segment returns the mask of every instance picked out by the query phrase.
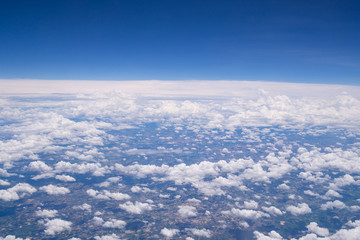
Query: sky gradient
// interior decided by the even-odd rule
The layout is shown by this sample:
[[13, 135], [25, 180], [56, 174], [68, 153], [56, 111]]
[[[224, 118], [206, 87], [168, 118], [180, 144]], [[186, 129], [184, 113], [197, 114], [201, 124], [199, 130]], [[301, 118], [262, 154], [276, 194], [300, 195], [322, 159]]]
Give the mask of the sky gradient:
[[70, 0], [52, 1], [2, 0], [0, 10], [0, 78], [7, 79], [23, 78], [34, 79], [125, 80], [251, 80], [317, 83], [328, 83], [360, 85], [360, 3], [356, 1], [231, 1], [138, 1], [115, 1]]

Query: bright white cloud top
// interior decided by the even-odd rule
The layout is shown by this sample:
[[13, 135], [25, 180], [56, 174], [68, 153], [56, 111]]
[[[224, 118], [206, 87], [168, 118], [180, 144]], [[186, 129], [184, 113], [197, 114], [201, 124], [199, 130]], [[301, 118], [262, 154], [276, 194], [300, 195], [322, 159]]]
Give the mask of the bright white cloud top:
[[[360, 204], [360, 87], [353, 86], [223, 81], [147, 81], [121, 82], [14, 80], [0, 80], [0, 177], [0, 200], [5, 207], [0, 209], [2, 218], [25, 230], [17, 232], [13, 229], [6, 230], [0, 237], [45, 239], [49, 237], [65, 238], [125, 239], [135, 236], [148, 238], [171, 237], [190, 239], [200, 237], [213, 238], [274, 239], [315, 239], [359, 236]], [[36, 222], [36, 226], [32, 231], [19, 219], [25, 217], [30, 222]]]

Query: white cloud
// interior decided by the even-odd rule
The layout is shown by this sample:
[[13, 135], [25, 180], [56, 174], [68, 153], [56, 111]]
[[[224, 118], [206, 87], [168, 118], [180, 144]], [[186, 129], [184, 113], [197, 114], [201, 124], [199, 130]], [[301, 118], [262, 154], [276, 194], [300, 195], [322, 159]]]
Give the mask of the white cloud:
[[160, 233], [164, 236], [168, 238], [172, 238], [173, 237], [179, 233], [179, 230], [177, 229], [172, 229], [164, 228], [162, 229], [161, 229]]
[[296, 216], [299, 215], [307, 214], [308, 213], [312, 212], [310, 207], [305, 203], [301, 203], [296, 206], [294, 206], [292, 205], [287, 207], [286, 210], [292, 214]]
[[245, 201], [243, 207], [247, 209], [257, 209], [258, 207], [258, 203], [256, 201], [252, 200], [248, 201]]
[[46, 218], [52, 218], [56, 216], [58, 212], [57, 210], [49, 210], [45, 209], [43, 210], [39, 210], [35, 212], [36, 216]]
[[7, 186], [11, 184], [6, 180], [4, 180], [0, 179], [0, 185], [3, 186]]
[[109, 219], [109, 220], [103, 223], [103, 227], [108, 228], [117, 228], [121, 229], [125, 227], [126, 223], [125, 221], [121, 220], [113, 219]]
[[338, 200], [334, 200], [336, 201], [332, 201], [326, 202], [327, 203], [321, 205], [321, 209], [324, 210], [337, 208], [338, 209], [342, 209], [346, 208], [346, 205], [342, 202]]
[[[343, 226], [343, 228], [330, 235], [328, 229], [319, 227], [316, 222], [311, 222], [307, 227], [309, 232], [312, 232], [298, 238], [300, 240], [358, 240], [360, 237], [360, 221], [356, 220], [356, 221], [345, 224], [348, 226]], [[257, 240], [279, 240], [283, 239], [280, 234], [276, 233], [275, 231], [271, 231], [267, 236], [263, 234], [256, 231], [254, 233]], [[351, 228], [347, 228], [350, 226]]]
[[8, 235], [5, 237], [0, 237], [0, 240], [30, 240], [30, 238], [22, 239], [24, 238], [17, 238], [16, 236], [12, 235]]
[[47, 172], [51, 172], [52, 170], [52, 168], [48, 166], [48, 165], [41, 161], [34, 161], [29, 164], [28, 169], [32, 171]]
[[266, 235], [261, 233], [257, 231], [255, 231], [254, 234], [256, 239], [259, 240], [283, 240], [283, 239], [280, 234], [279, 234], [275, 231], [271, 231], [266, 237]]
[[32, 187], [30, 184], [26, 183], [19, 183], [14, 186], [5, 190], [0, 190], [0, 199], [4, 200], [5, 201], [12, 201], [17, 200], [23, 197], [28, 194], [30, 195], [38, 190], [35, 189], [37, 188]]
[[291, 188], [289, 186], [284, 183], [282, 184], [281, 184], [276, 188], [283, 190], [288, 190]]
[[88, 195], [98, 199], [103, 199], [107, 200], [111, 199], [116, 200], [126, 200], [131, 198], [128, 194], [117, 192], [111, 192], [107, 190], [99, 191], [91, 189], [89, 189], [86, 191]]
[[70, 191], [68, 188], [62, 187], [58, 187], [54, 185], [50, 184], [49, 185], [40, 187], [39, 189], [47, 193], [47, 194], [54, 195], [63, 195], [71, 192]]
[[119, 207], [124, 210], [130, 213], [135, 214], [141, 214], [145, 212], [146, 211], [151, 211], [153, 206], [152, 204], [139, 202], [137, 201], [134, 203], [128, 201], [123, 204], [119, 204]]
[[183, 206], [178, 206], [179, 210], [178, 208], [178, 213], [181, 217], [186, 218], [193, 217], [197, 216], [197, 212], [195, 207], [193, 206], [189, 206], [185, 205]]
[[307, 227], [308, 231], [316, 234], [319, 236], [325, 237], [329, 235], [329, 231], [328, 229], [319, 227], [317, 223], [315, 222], [311, 222]]
[[97, 236], [93, 237], [96, 239], [94, 240], [120, 240], [120, 237], [117, 235], [113, 233], [114, 234], [109, 235]]
[[65, 182], [72, 182], [76, 181], [76, 179], [70, 176], [66, 175], [56, 175], [55, 179], [56, 178], [58, 180]]
[[194, 235], [199, 237], [203, 237], [210, 238], [211, 236], [211, 231], [207, 229], [203, 228], [204, 229], [190, 228], [186, 228], [186, 230], [191, 232]]
[[76, 173], [81, 174], [92, 173], [92, 175], [97, 176], [103, 176], [110, 171], [108, 169], [107, 167], [102, 167], [100, 163], [84, 163], [80, 164], [76, 163], [73, 164], [69, 162], [61, 161], [55, 164], [55, 171], [60, 173], [61, 172]]
[[44, 224], [46, 228], [45, 231], [46, 234], [50, 235], [54, 235], [57, 233], [65, 231], [70, 231], [72, 223], [70, 221], [66, 221], [58, 218], [54, 218], [56, 219], [49, 220]]
[[265, 206], [261, 208], [263, 209], [263, 210], [268, 213], [272, 215], [283, 215], [283, 212], [279, 209], [274, 206], [266, 207]]
[[92, 206], [86, 203], [84, 203], [84, 204], [72, 207], [74, 208], [72, 209], [78, 209], [83, 210], [89, 212], [93, 211], [92, 210]]
[[246, 209], [241, 209], [233, 208], [229, 211], [222, 211], [223, 215], [224, 214], [236, 216], [242, 218], [254, 220], [264, 217], [270, 217], [270, 215], [261, 211], [252, 210]]
[[327, 197], [334, 197], [341, 198], [342, 197], [338, 192], [331, 189], [327, 191], [325, 195]]

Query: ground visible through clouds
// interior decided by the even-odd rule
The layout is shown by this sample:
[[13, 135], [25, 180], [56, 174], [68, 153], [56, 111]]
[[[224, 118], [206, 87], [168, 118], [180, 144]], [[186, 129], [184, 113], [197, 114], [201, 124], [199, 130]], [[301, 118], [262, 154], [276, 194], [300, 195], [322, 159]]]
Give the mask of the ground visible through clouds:
[[31, 92], [13, 88], [15, 84], [3, 81], [0, 103], [0, 239], [91, 239], [102, 240], [125, 239], [304, 239], [360, 239], [360, 87], [276, 83], [272, 84], [251, 83], [211, 82], [207, 84], [196, 82], [156, 82], [133, 85], [126, 83], [111, 83], [108, 88], [98, 88], [83, 81], [84, 91], [73, 89], [70, 82], [47, 88], [36, 82]]

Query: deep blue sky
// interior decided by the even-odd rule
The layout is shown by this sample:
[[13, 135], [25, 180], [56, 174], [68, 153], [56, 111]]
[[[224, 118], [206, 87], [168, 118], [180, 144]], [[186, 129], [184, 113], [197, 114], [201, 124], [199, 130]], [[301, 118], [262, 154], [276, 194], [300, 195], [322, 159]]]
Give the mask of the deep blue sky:
[[150, 0], [97, 0], [0, 0], [0, 78], [75, 79], [113, 80], [154, 79], [173, 80], [192, 79], [265, 80], [276, 81], [360, 84], [360, 1], [304, 0], [289, 0], [277, 1], [273, 0], [221, 1], [204, 0], [200, 1]]

